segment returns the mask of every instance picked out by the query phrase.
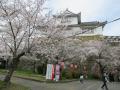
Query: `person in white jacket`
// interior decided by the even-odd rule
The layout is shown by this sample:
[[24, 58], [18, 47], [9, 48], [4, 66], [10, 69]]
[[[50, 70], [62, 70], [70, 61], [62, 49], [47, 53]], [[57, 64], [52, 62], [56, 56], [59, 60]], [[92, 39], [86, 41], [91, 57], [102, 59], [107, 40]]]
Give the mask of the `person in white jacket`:
[[82, 73], [80, 76], [80, 82], [83, 83], [84, 77]]

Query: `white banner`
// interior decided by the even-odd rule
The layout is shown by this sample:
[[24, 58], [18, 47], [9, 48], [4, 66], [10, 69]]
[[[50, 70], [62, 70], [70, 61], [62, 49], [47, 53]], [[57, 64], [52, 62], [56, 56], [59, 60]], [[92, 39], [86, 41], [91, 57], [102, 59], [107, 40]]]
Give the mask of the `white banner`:
[[47, 64], [47, 68], [46, 75], [46, 79], [51, 79], [52, 75], [52, 64]]

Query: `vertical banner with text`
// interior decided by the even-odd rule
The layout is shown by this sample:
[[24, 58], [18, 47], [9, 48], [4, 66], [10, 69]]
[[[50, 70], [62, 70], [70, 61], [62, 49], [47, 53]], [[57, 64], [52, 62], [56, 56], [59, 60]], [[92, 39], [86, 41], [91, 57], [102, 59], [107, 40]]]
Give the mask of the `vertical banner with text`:
[[47, 68], [46, 75], [46, 79], [51, 79], [52, 71], [52, 64], [47, 64]]
[[46, 79], [53, 80], [54, 80], [54, 78], [55, 70], [53, 69], [55, 69], [53, 64], [47, 64], [47, 65], [46, 78]]
[[56, 81], [60, 80], [60, 65], [58, 63], [56, 66], [55, 75], [55, 79]]

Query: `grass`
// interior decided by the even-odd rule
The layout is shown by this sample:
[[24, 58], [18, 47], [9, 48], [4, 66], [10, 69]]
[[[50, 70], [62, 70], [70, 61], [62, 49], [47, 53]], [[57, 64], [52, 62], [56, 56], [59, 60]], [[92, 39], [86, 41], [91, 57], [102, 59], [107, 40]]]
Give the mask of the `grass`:
[[21, 85], [15, 84], [11, 84], [7, 87], [5, 89], [5, 83], [2, 81], [0, 81], [0, 90], [32, 90], [28, 88]]
[[[45, 77], [36, 73], [31, 72], [33, 71], [28, 71], [24, 70], [26, 71], [20, 70], [18, 70], [14, 72], [13, 76], [18, 77], [29, 79], [35, 80], [38, 81], [45, 81]], [[7, 71], [8, 70], [0, 69], [0, 74], [5, 74]]]
[[0, 74], [5, 74], [7, 71], [3, 69], [0, 69]]
[[39, 74], [31, 72], [32, 71], [15, 71], [14, 74], [14, 76], [26, 78], [35, 80], [44, 81], [45, 81], [45, 77]]
[[[55, 82], [55, 81], [48, 80], [46, 81], [45, 76], [42, 76], [43, 75], [37, 74], [37, 73], [34, 73], [32, 71], [25, 70], [25, 71], [24, 70], [17, 70], [17, 71], [15, 71], [13, 75], [14, 77], [19, 77], [24, 79], [30, 79], [30, 80], [38, 81], [38, 82], [41, 82], [41, 81], [46, 81], [46, 82]], [[4, 75], [5, 74], [7, 73], [7, 70], [4, 69], [0, 69], [0, 74]], [[64, 83], [65, 81], [69, 81], [70, 79], [67, 79], [65, 77], [62, 77], [61, 83], [63, 81]], [[72, 79], [71, 80], [72, 80]]]

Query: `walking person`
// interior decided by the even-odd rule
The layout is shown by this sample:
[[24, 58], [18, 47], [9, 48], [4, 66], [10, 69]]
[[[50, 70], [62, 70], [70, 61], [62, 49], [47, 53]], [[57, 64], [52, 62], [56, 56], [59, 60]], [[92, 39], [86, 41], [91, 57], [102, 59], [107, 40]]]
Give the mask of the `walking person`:
[[102, 75], [103, 83], [103, 84], [101, 88], [103, 89], [105, 86], [106, 90], [108, 90], [107, 84], [106, 84], [108, 81], [107, 75], [104, 71], [103, 77]]
[[83, 84], [84, 77], [82, 73], [80, 76], [80, 82]]

